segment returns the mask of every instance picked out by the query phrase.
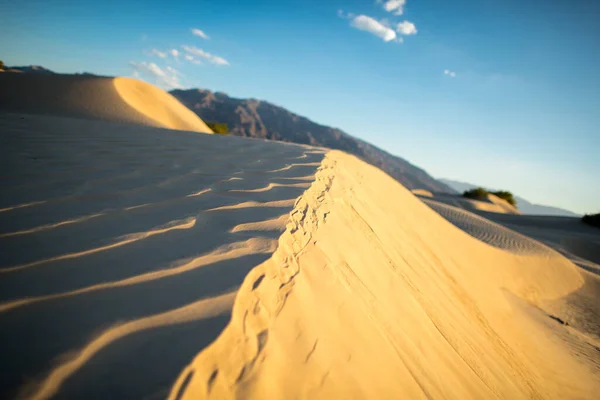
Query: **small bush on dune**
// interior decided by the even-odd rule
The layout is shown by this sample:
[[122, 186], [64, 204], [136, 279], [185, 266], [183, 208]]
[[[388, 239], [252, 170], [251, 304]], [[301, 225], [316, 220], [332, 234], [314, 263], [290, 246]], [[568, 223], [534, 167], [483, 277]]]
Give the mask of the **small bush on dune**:
[[224, 123], [212, 122], [206, 122], [206, 125], [216, 134], [228, 135], [229, 133], [228, 125]]
[[586, 214], [581, 218], [582, 222], [595, 227], [600, 228], [600, 213], [596, 213], [598, 214]]
[[486, 199], [488, 194], [489, 194], [488, 191], [480, 187], [478, 188], [473, 189], [463, 192], [463, 197], [474, 199]]
[[512, 193], [507, 191], [495, 191], [497, 192], [492, 192], [490, 193], [506, 201], [511, 205], [516, 207], [517, 203]]
[[517, 203], [512, 193], [508, 191], [500, 191], [488, 192], [485, 188], [477, 187], [479, 188], [472, 189], [464, 192], [463, 197], [479, 200], [483, 200], [487, 199], [488, 194], [492, 194], [506, 201], [511, 205], [516, 207]]

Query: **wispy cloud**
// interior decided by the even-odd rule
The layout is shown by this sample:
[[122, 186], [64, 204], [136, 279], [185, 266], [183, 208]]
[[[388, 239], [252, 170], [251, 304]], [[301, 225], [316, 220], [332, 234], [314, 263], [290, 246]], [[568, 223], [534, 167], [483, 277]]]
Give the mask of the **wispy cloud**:
[[353, 27], [360, 30], [368, 32], [382, 39], [386, 42], [395, 41], [397, 40], [397, 35], [395, 31], [388, 26], [382, 21], [378, 21], [371, 17], [364, 15], [359, 15], [351, 19], [350, 24]]
[[354, 14], [349, 12], [345, 12], [341, 9], [338, 9], [337, 13], [338, 17], [345, 19], [349, 19], [354, 17], [355, 16]]
[[169, 89], [178, 88], [183, 88], [179, 79], [182, 73], [171, 67], [166, 67], [164, 70], [154, 63], [142, 62], [130, 62], [129, 64], [134, 70], [133, 77], [148, 77], [152, 79], [154, 83], [161, 87]]
[[148, 54], [151, 55], [159, 57], [159, 58], [163, 59], [167, 57], [167, 53], [165, 52], [160, 51], [156, 49], [152, 49]]
[[397, 24], [396, 27], [396, 31], [401, 34], [404, 35], [415, 35], [417, 32], [416, 26], [411, 22], [407, 21], [403, 21], [403, 22]]
[[444, 70], [444, 75], [448, 76], [452, 78], [455, 78], [456, 77], [456, 73], [447, 69]]
[[174, 61], [179, 61], [179, 57], [181, 54], [179, 50], [175, 49], [171, 49], [164, 51], [162, 51], [157, 49], [153, 49], [146, 53], [147, 54], [151, 56], [156, 56], [162, 59], [166, 59], [169, 56], [173, 57]]
[[174, 76], [183, 76], [183, 74], [181, 72], [170, 66], [166, 66], [165, 68], [167, 72], [173, 75]]
[[229, 66], [229, 62], [223, 58], [209, 53], [201, 49], [194, 46], [189, 46], [183, 45], [182, 47], [184, 51], [190, 55], [203, 59], [211, 63], [216, 65]]
[[385, 11], [392, 13], [395, 15], [402, 15], [404, 12], [404, 7], [406, 3], [406, 0], [389, 0], [385, 1], [381, 0], [378, 0], [378, 3], [381, 3]]
[[199, 60], [195, 59], [192, 55], [188, 54], [185, 54], [184, 57], [185, 60], [193, 64], [200, 65], [204, 64]]
[[196, 36], [198, 36], [204, 39], [209, 39], [209, 37], [205, 32], [201, 30], [196, 28], [192, 28], [191, 31], [192, 34]]

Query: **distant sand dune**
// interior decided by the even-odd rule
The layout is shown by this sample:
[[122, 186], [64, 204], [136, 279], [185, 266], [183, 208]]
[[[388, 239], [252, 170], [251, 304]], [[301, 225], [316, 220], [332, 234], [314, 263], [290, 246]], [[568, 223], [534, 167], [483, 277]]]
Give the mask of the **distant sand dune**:
[[208, 133], [213, 133], [198, 116], [165, 91], [147, 83], [128, 78], [115, 78], [80, 75], [44, 75], [21, 73], [0, 73], [0, 110], [24, 113], [70, 116], [80, 118], [90, 118], [108, 121], [132, 123], [165, 128]]
[[460, 195], [441, 193], [436, 193], [420, 190], [413, 190], [412, 192], [419, 197], [424, 199], [431, 198], [437, 202], [456, 207], [462, 208], [469, 211], [478, 211], [503, 214], [522, 214], [519, 210], [504, 200], [492, 194], [487, 194], [487, 199], [477, 200], [466, 198]]
[[457, 207], [450, 206], [430, 199], [423, 199], [423, 202], [429, 206], [439, 214], [454, 225], [479, 240], [495, 247], [517, 254], [528, 254], [544, 256], [549, 256], [556, 255], [550, 248], [534, 240], [470, 212]]

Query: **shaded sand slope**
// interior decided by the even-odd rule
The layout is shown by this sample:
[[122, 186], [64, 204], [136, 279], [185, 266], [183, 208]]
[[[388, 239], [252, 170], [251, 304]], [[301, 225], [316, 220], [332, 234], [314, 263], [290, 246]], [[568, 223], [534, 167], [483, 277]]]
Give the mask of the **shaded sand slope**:
[[30, 397], [35, 398], [163, 398], [183, 367], [227, 325], [235, 293], [249, 270], [265, 261], [273, 252], [296, 199], [308, 188], [323, 157], [323, 151], [301, 146], [70, 118], [9, 114], [0, 114], [0, 311], [0, 398]]
[[0, 77], [0, 110], [23, 113], [70, 116], [80, 118], [88, 118], [145, 125], [173, 129], [209, 133], [213, 133], [200, 118], [171, 95], [152, 85], [131, 78], [117, 78], [82, 75], [43, 75], [37, 74], [3, 73]]
[[[375, 399], [418, 398], [469, 399], [595, 398], [600, 387], [599, 348], [594, 338], [564, 323], [564, 316], [550, 315], [547, 304], [564, 304], [564, 297], [582, 288], [585, 281], [579, 269], [566, 258], [536, 242], [515, 246], [529, 249], [525, 254], [498, 249], [476, 239], [446, 221], [388, 176], [352, 157], [339, 152], [329, 152], [311, 187], [297, 203], [274, 255], [249, 273], [236, 297], [230, 324], [214, 343], [200, 353], [182, 373], [172, 389], [170, 398], [254, 398], [293, 399], [371, 398]], [[592, 287], [590, 295], [597, 300], [598, 292]]]

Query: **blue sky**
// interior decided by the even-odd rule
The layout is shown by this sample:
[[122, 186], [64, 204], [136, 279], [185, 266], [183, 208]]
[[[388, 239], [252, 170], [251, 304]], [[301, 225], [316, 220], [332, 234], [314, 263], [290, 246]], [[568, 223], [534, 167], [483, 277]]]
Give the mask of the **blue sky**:
[[0, 58], [8, 65], [38, 64], [59, 72], [90, 72], [109, 75], [136, 76], [164, 87], [198, 87], [222, 91], [232, 96], [264, 99], [323, 124], [334, 126], [402, 157], [427, 170], [433, 175], [512, 191], [530, 201], [563, 207], [578, 212], [600, 212], [600, 39], [600, 2], [592, 0], [415, 0], [195, 1], [10, 1], [0, 0], [4, 40], [0, 41]]

